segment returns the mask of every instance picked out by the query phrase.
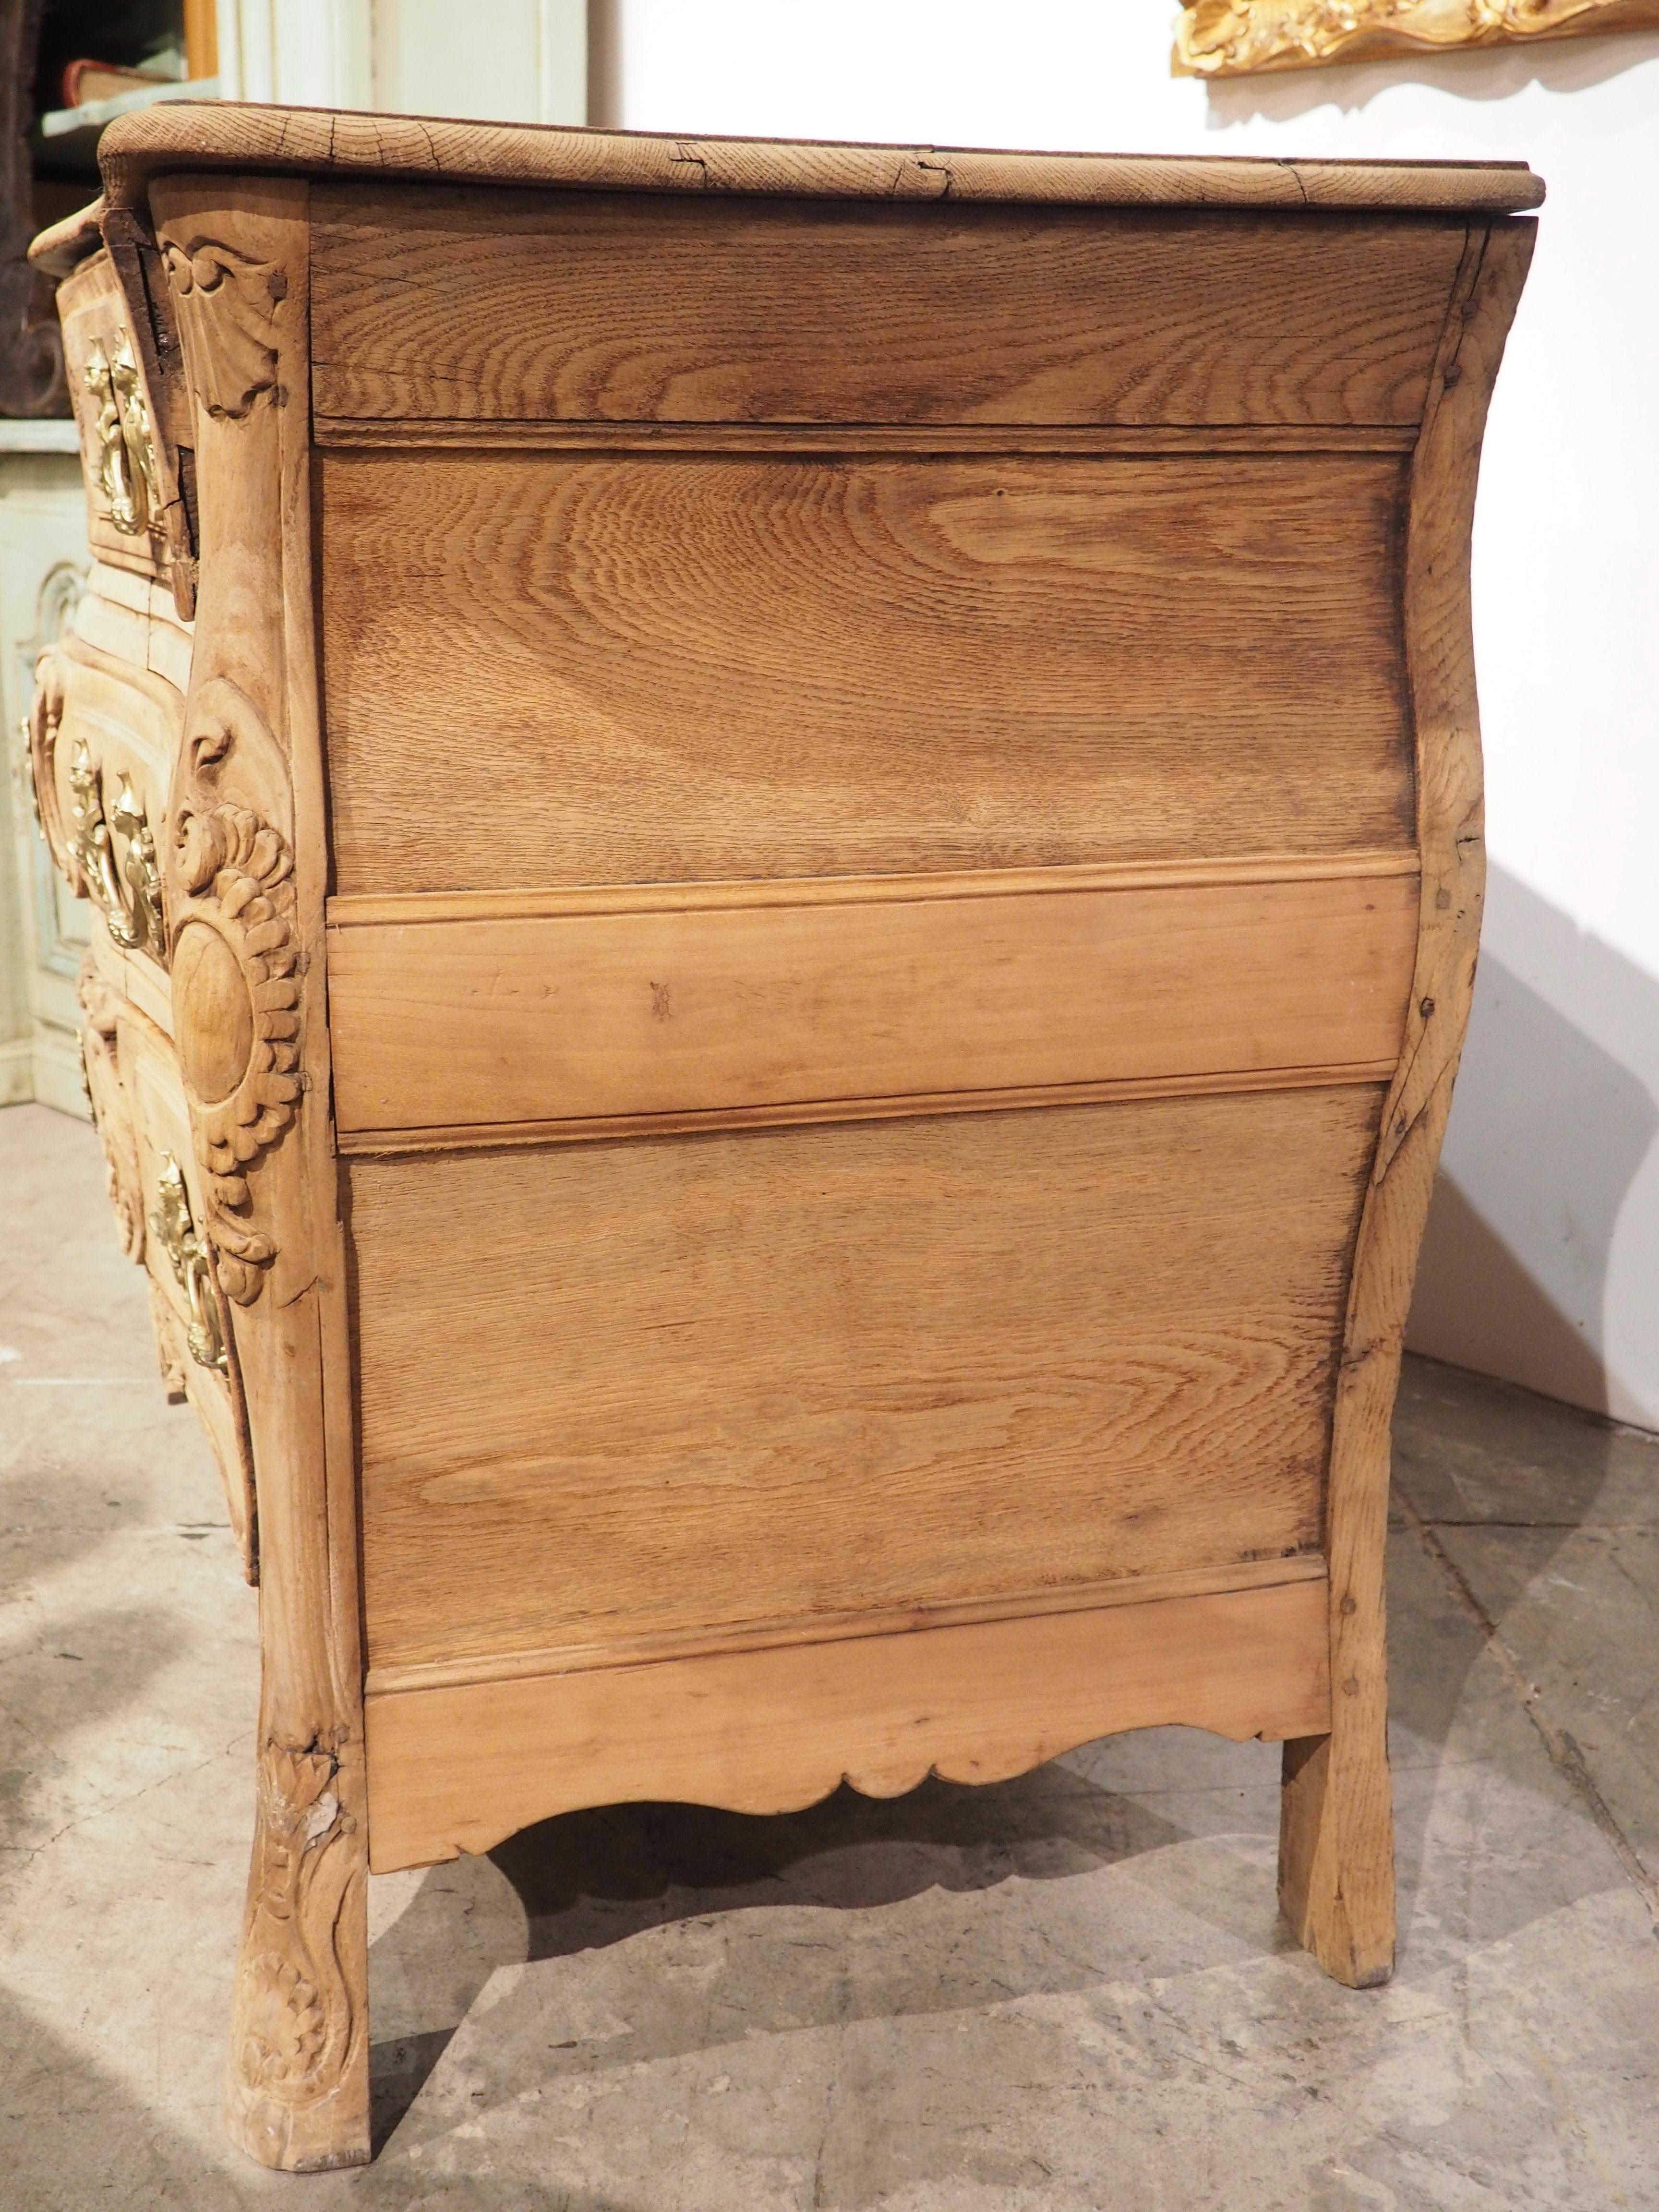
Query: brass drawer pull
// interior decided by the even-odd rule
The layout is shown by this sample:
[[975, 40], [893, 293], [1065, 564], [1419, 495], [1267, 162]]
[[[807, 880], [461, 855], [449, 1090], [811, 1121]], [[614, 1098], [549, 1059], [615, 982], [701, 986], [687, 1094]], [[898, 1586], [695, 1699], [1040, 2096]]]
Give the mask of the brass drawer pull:
[[161, 503], [149, 415], [128, 334], [123, 332], [111, 355], [97, 339], [89, 347], [82, 382], [96, 404], [97, 480], [115, 529], [128, 536], [143, 536], [158, 525]]
[[181, 1169], [174, 1155], [166, 1154], [158, 1182], [158, 1206], [150, 1218], [150, 1229], [167, 1253], [177, 1280], [185, 1291], [189, 1307], [186, 1341], [192, 1358], [201, 1365], [228, 1374], [228, 1364], [204, 1246], [193, 1219]]
[[[161, 880], [153, 833], [127, 774], [119, 775], [112, 804], [106, 813], [100, 775], [84, 738], [76, 739], [70, 763], [73, 854], [94, 899], [105, 914], [112, 939], [125, 950], [149, 950], [158, 960], [162, 957], [163, 938]], [[122, 839], [125, 851], [118, 862], [115, 838]]]

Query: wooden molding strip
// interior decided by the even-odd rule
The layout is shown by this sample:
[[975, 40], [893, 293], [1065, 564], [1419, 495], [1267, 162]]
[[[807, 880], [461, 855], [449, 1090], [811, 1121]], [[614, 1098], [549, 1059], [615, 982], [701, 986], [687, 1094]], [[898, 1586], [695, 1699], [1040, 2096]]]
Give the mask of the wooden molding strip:
[[667, 422], [650, 421], [573, 421], [420, 417], [398, 418], [319, 415], [313, 422], [316, 442], [322, 447], [351, 449], [478, 448], [560, 452], [787, 454], [891, 453], [906, 456], [1020, 454], [1180, 456], [1411, 452], [1419, 435], [1416, 425], [1310, 426], [1266, 423], [1212, 426], [908, 424]]
[[481, 123], [278, 106], [168, 101], [116, 118], [98, 149], [108, 199], [117, 207], [140, 204], [150, 178], [168, 171], [228, 167], [318, 176], [420, 179], [443, 185], [541, 185], [699, 194], [778, 194], [887, 200], [980, 200], [1152, 207], [1342, 208], [1386, 210], [1512, 210], [1540, 204], [1544, 184], [1523, 162], [1401, 161], [1072, 154], [682, 136]]
[[906, 1634], [918, 1631], [1147, 1603], [1168, 1599], [1237, 1592], [1327, 1577], [1323, 1553], [1307, 1553], [1204, 1568], [1127, 1576], [1109, 1581], [885, 1612], [869, 1611], [753, 1623], [740, 1627], [638, 1636], [446, 1661], [371, 1667], [365, 1683], [368, 1693], [388, 1696], [442, 1687], [503, 1681], [747, 1650]]
[[870, 1796], [896, 1796], [933, 1774], [980, 1784], [1015, 1776], [1108, 1732], [1185, 1723], [1237, 1739], [1313, 1736], [1331, 1725], [1326, 1582], [1322, 1575], [1231, 1591], [639, 1664], [368, 1695], [365, 1703], [371, 1867], [385, 1872], [488, 1850], [521, 1826], [581, 1806], [664, 1799], [770, 1814], [811, 1804], [845, 1781]]
[[726, 880], [372, 895], [336, 895], [328, 901], [327, 919], [331, 931], [372, 926], [548, 919], [604, 915], [686, 914], [744, 909], [1030, 896], [1057, 891], [1158, 890], [1217, 885], [1312, 883], [1417, 876], [1419, 862], [1414, 848], [1308, 855], [1266, 854], [1148, 862], [1121, 862], [951, 872]]
[[792, 1127], [820, 1122], [922, 1118], [934, 1115], [1131, 1102], [1144, 1099], [1389, 1084], [1397, 1070], [1396, 1058], [1374, 1060], [1085, 1084], [856, 1097], [685, 1111], [340, 1131], [337, 1142], [342, 1156], [363, 1157], [472, 1148], [611, 1140], [644, 1135], [693, 1134], [722, 1130]]
[[1397, 1058], [1419, 922], [1417, 877], [1393, 866], [1387, 873], [1128, 886], [1033, 871], [975, 889], [973, 878], [927, 880], [918, 890], [871, 884], [678, 887], [547, 900], [565, 911], [471, 915], [452, 901], [443, 921], [335, 919], [327, 943], [337, 1126], [346, 1146], [360, 1133], [416, 1132], [535, 1122], [570, 1125], [753, 1114], [844, 1119], [861, 1104], [1040, 1092], [1077, 1100], [1091, 1087], [1336, 1066], [1371, 1068]]

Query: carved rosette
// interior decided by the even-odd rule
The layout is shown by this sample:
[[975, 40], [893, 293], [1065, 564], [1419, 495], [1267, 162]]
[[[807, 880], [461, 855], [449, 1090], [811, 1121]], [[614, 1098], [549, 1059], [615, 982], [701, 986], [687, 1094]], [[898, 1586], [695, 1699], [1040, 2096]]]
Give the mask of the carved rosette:
[[342, 1930], [344, 1909], [364, 1877], [364, 1862], [355, 1820], [341, 1802], [338, 1760], [331, 1753], [265, 1745], [258, 1766], [257, 1823], [231, 2045], [231, 2094], [295, 2107], [314, 2102], [337, 2085], [367, 2024], [352, 1993], [359, 1963], [342, 1957], [351, 1939]]
[[137, 1141], [130, 1100], [119, 1071], [117, 1049], [118, 1021], [122, 1002], [119, 996], [99, 974], [91, 951], [82, 960], [76, 993], [85, 1017], [81, 1042], [83, 1083], [105, 1155], [107, 1191], [123, 1251], [133, 1261], [141, 1261], [144, 1255], [146, 1227]]
[[222, 803], [179, 816], [174, 833], [174, 878], [182, 893], [173, 938], [172, 965], [174, 1018], [180, 1063], [196, 1112], [198, 1140], [208, 1182], [208, 1236], [217, 1254], [219, 1279], [227, 1295], [241, 1306], [256, 1301], [276, 1247], [271, 1237], [252, 1222], [248, 1172], [294, 1120], [303, 1087], [298, 1063], [301, 1019], [290, 848], [279, 831], [248, 806]]

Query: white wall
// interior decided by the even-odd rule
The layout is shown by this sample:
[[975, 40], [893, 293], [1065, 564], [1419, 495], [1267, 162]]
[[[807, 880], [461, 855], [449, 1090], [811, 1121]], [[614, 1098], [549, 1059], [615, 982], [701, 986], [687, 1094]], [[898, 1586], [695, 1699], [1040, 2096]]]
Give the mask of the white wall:
[[1659, 34], [1619, 35], [1420, 62], [1313, 70], [1211, 87], [1170, 76], [1168, 0], [598, 0], [592, 13], [593, 120], [644, 129], [1089, 149], [1527, 158], [1549, 181], [1540, 245], [1492, 412], [1475, 540], [1475, 615], [1488, 770], [1492, 890], [1477, 1004], [1413, 1323], [1419, 1347], [1659, 1429], [1659, 291], [1652, 236], [1659, 192]]
[[223, 98], [521, 122], [580, 124], [586, 108], [586, 0], [480, 0], [471, 8], [450, 0], [217, 0], [220, 88]]

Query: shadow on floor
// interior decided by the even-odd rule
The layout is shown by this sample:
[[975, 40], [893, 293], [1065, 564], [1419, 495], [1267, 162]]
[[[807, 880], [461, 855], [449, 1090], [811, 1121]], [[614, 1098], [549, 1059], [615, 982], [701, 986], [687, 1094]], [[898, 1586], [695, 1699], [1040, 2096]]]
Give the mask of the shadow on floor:
[[[457, 1913], [468, 1923], [470, 1966], [448, 1993], [447, 2014], [459, 2026], [497, 1965], [568, 1957], [611, 1946], [672, 1922], [763, 1906], [869, 1910], [934, 1892], [986, 1890], [1013, 1878], [1036, 1881], [1069, 1877], [1185, 1840], [1186, 1831], [1129, 1797], [1100, 1787], [1063, 1765], [1051, 1764], [1000, 1784], [963, 1785], [931, 1779], [898, 1800], [866, 1799], [846, 1786], [805, 1811], [765, 1817], [679, 1803], [642, 1803], [572, 1811], [518, 1833], [488, 1856], [512, 1897], [487, 1896], [466, 1862], [436, 1869], [371, 1953], [371, 1978], [457, 1954]], [[407, 2113], [456, 2031], [452, 2026], [378, 2045], [371, 2056], [376, 2148]]]
[[[1012, 1878], [1039, 1881], [1072, 1875], [1188, 1841], [1189, 1831], [1129, 1796], [1054, 1763], [1004, 1784], [979, 1788], [932, 1781], [897, 1801], [866, 1800], [846, 1787], [807, 1811], [766, 1818], [679, 1804], [641, 1804], [573, 1812], [520, 1833], [481, 1861], [434, 1869], [374, 1948], [373, 1971], [429, 1986], [432, 1961], [453, 1960], [455, 1978], [430, 2017], [460, 2023], [497, 1966], [599, 1951], [647, 1929], [759, 1906], [870, 1910], [925, 1894], [988, 1889]], [[1396, 1488], [1425, 1526], [1520, 1525], [1536, 1536], [1512, 1581], [1482, 1591], [1482, 1602], [1495, 1619], [1570, 1534], [1597, 1513], [1617, 1453], [1632, 1449], [1629, 1434], [1516, 1389], [1408, 1359], [1395, 1424]], [[1416, 1554], [1402, 1554], [1392, 1701], [1394, 1722], [1415, 1765], [1437, 1768], [1486, 1637], [1413, 1531], [1395, 1531]], [[374, 2052], [377, 2143], [399, 2124], [449, 2044], [453, 2025], [382, 2044]], [[1401, 1793], [1397, 1844], [1403, 1942], [1407, 1942], [1433, 1789]], [[1538, 1748], [1524, 1720], [1480, 1754], [1535, 1788]], [[1209, 1754], [1231, 1749], [1194, 1736], [1191, 1774], [1202, 1788]], [[1267, 1747], [1248, 1747], [1263, 1783], [1276, 1776], [1276, 1754]], [[942, 1984], [950, 1962], [933, 1961]]]
[[[1575, 1535], [1601, 1516], [1607, 1498], [1628, 1480], [1627, 1462], [1653, 1453], [1650, 1439], [1522, 1389], [1416, 1357], [1405, 1360], [1393, 1430], [1394, 1540], [1421, 1559], [1435, 1595], [1432, 1610], [1404, 1611], [1391, 1596], [1390, 1726], [1417, 1757], [1430, 1750], [1438, 1765], [1468, 1693], [1471, 1672], [1510, 1611]], [[1396, 1860], [1402, 1949], [1408, 1943], [1429, 1804], [1396, 1809]], [[1468, 1585], [1446, 1555], [1444, 1540], [1470, 1528], [1521, 1533], [1527, 1540], [1488, 1553], [1478, 1589]], [[1580, 1786], [1540, 1729], [1542, 1745], [1570, 1787]], [[1530, 1727], [1512, 1740], [1530, 1760], [1536, 1750]], [[1503, 1744], [1494, 1740], [1482, 1753], [1500, 1766], [1507, 1762]]]

